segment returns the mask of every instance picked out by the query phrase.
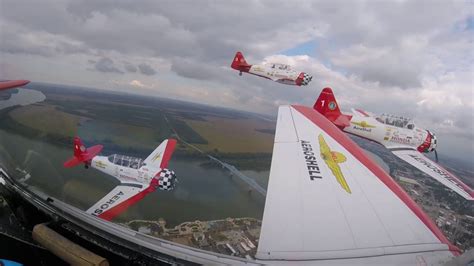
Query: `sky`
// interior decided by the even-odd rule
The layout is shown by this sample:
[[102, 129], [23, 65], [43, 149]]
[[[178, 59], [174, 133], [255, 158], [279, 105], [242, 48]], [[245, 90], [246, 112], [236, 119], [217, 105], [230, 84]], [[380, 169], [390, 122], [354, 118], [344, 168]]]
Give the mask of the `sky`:
[[[74, 85], [165, 97], [243, 110], [276, 116], [279, 104], [312, 105], [323, 87], [332, 87], [342, 109], [359, 108], [376, 113], [390, 113], [414, 118], [417, 125], [435, 132], [439, 138], [439, 153], [470, 161], [474, 158], [474, 101], [473, 66], [474, 1], [410, 1], [406, 0], [366, 1], [215, 1], [201, 1], [49, 0], [42, 1], [0, 0], [0, 79], [28, 79], [33, 81]], [[229, 67], [236, 51], [242, 51], [248, 63], [267, 61], [291, 64], [293, 68], [314, 75], [311, 84], [305, 87], [287, 86], [249, 75], [240, 76]]]

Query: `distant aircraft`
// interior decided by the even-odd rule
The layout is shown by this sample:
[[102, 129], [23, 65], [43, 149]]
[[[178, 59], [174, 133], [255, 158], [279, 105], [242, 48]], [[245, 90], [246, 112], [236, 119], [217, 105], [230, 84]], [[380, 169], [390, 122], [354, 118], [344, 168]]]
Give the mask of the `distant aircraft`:
[[302, 72], [297, 72], [291, 69], [289, 65], [274, 63], [267, 63], [256, 65], [249, 65], [246, 61], [241, 52], [237, 52], [231, 65], [232, 68], [239, 71], [239, 75], [242, 75], [242, 72], [244, 72], [265, 78], [272, 80], [279, 83], [290, 85], [295, 85], [299, 86], [304, 85], [308, 85], [311, 80], [312, 80], [312, 76], [306, 73]]
[[341, 113], [331, 88], [324, 88], [315, 104], [313, 108], [323, 115], [330, 121], [345, 132], [380, 143], [401, 159], [422, 171], [468, 200], [474, 200], [474, 191], [451, 173], [436, 163], [426, 157], [421, 153], [435, 152], [437, 162], [437, 151], [436, 153], [437, 140], [436, 136], [430, 131], [415, 126], [412, 120], [405, 118], [385, 114], [377, 116], [369, 112], [358, 109], [352, 109], [353, 114], [345, 114]]
[[28, 84], [31, 81], [25, 80], [3, 80], [5, 81], [0, 81], [0, 91], [10, 89], [17, 87], [20, 87]]
[[176, 176], [174, 172], [166, 168], [174, 150], [177, 142], [175, 139], [168, 139], [162, 142], [145, 160], [138, 158], [123, 155], [113, 154], [109, 156], [98, 156], [104, 146], [97, 145], [86, 149], [80, 138], [74, 137], [74, 156], [63, 164], [67, 168], [76, 166], [83, 163], [87, 169], [90, 165], [98, 170], [114, 177], [121, 183], [117, 186], [104, 197], [87, 210], [86, 212], [109, 221], [124, 211], [130, 206], [141, 200], [149, 193], [154, 192], [157, 188], [161, 190], [173, 190], [177, 182]]
[[[460, 254], [460, 250], [450, 242], [436, 225], [397, 183], [352, 140], [317, 111], [310, 107], [285, 105], [279, 107], [271, 167], [259, 242], [256, 254], [257, 263], [272, 265], [441, 265], [454, 256]], [[361, 120], [333, 117], [332, 119], [346, 125], [351, 121], [362, 122]], [[325, 106], [329, 105], [334, 112], [337, 106], [329, 98], [325, 98]], [[375, 124], [372, 120], [367, 120], [366, 124]], [[374, 130], [381, 125], [374, 127], [364, 127]]]

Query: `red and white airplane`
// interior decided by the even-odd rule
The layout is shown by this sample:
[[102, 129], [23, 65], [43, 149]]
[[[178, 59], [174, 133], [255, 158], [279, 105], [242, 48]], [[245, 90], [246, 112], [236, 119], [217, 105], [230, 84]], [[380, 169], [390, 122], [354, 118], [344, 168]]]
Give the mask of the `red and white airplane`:
[[67, 168], [83, 164], [87, 168], [91, 166], [102, 172], [114, 177], [121, 182], [104, 197], [88, 209], [87, 213], [97, 216], [106, 220], [110, 220], [126, 210], [130, 206], [141, 200], [149, 193], [153, 192], [157, 189], [170, 191], [174, 189], [178, 179], [173, 171], [166, 168], [177, 143], [176, 139], [168, 139], [162, 142], [145, 160], [138, 158], [122, 155], [114, 154], [107, 156], [98, 156], [104, 146], [98, 145], [86, 149], [79, 137], [74, 137], [74, 156], [63, 164]]
[[14, 88], [23, 86], [28, 84], [31, 81], [25, 80], [7, 80], [3, 81], [0, 81], [0, 91]]
[[239, 75], [242, 75], [243, 72], [251, 74], [272, 80], [276, 82], [288, 85], [294, 85], [299, 86], [303, 85], [308, 85], [312, 79], [312, 75], [302, 72], [293, 71], [289, 65], [274, 63], [265, 63], [257, 65], [249, 65], [246, 61], [241, 52], [237, 52], [231, 65], [232, 68], [239, 71]]
[[380, 143], [401, 159], [422, 171], [468, 200], [474, 200], [474, 191], [459, 179], [438, 164], [432, 161], [422, 154], [434, 151], [437, 159], [436, 147], [438, 143], [435, 135], [430, 131], [417, 127], [410, 119], [383, 114], [378, 116], [369, 112], [358, 109], [353, 109], [351, 114], [343, 114], [340, 110], [333, 93], [330, 88], [324, 88], [314, 105], [314, 109], [321, 113], [330, 121], [345, 132], [370, 140]]
[[[451, 244], [435, 224], [398, 184], [353, 141], [325, 117], [311, 107], [299, 106], [280, 106], [278, 115], [270, 174], [260, 237], [256, 255], [256, 262], [267, 265], [442, 265], [460, 253], [459, 249]], [[331, 118], [333, 122], [341, 120]], [[352, 121], [347, 117], [345, 122]]]

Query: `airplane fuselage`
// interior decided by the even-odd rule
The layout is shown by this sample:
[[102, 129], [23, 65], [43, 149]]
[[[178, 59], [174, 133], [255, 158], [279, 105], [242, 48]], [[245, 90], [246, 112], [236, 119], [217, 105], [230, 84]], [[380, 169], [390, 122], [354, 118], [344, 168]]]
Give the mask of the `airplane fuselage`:
[[387, 147], [398, 147], [396, 146], [404, 147], [408, 146], [423, 152], [420, 147], [428, 146], [428, 149], [431, 144], [431, 140], [435, 136], [428, 131], [414, 126], [412, 129], [394, 126], [379, 122], [376, 118], [372, 117], [357, 116], [353, 116], [350, 120], [350, 125], [342, 129], [346, 132], [371, 140], [379, 143]]
[[310, 82], [308, 80], [304, 80], [305, 76], [305, 72], [297, 72], [293, 70], [289, 69], [281, 69], [286, 67], [281, 65], [275, 64], [261, 64], [257, 65], [252, 65], [247, 73], [270, 79], [276, 82], [288, 85], [306, 85]]
[[159, 169], [150, 169], [145, 165], [138, 168], [128, 167], [116, 164], [110, 161], [109, 157], [103, 156], [95, 156], [92, 160], [90, 166], [106, 174], [113, 176], [122, 182], [136, 182], [145, 184], [149, 184], [154, 176], [161, 170]]
[[312, 76], [308, 74], [303, 72], [299, 72], [292, 70], [290, 66], [288, 65], [277, 63], [265, 63], [253, 65], [248, 64], [243, 56], [241, 52], [237, 52], [232, 63], [230, 67], [238, 71], [241, 76], [243, 72], [269, 79], [282, 84], [291, 85], [302, 86], [308, 85], [311, 80], [312, 80]]

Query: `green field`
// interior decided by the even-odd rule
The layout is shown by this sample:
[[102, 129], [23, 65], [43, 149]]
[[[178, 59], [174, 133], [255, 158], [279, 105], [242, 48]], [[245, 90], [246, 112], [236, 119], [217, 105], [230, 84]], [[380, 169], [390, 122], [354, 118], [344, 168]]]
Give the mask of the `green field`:
[[81, 120], [81, 117], [56, 110], [55, 106], [45, 105], [31, 105], [15, 109], [9, 113], [12, 119], [24, 126], [26, 126], [39, 131], [47, 133], [53, 133], [66, 136], [73, 136], [77, 131], [78, 125]]
[[[137, 156], [143, 156], [149, 153], [166, 138], [177, 137], [203, 150], [246, 169], [264, 170], [269, 167], [273, 143], [275, 124], [252, 115], [230, 110], [155, 98], [141, 98], [90, 91], [73, 91], [51, 90], [47, 88], [42, 90], [47, 97], [44, 102], [10, 110], [4, 110], [1, 114], [4, 119], [5, 129], [32, 139], [40, 139], [62, 147], [71, 145], [73, 136], [80, 136], [87, 145], [101, 143], [111, 152], [124, 153]], [[202, 156], [199, 152], [185, 145], [178, 145], [177, 156]]]
[[274, 129], [275, 124], [273, 123], [255, 119], [257, 118], [240, 119], [230, 119], [208, 116], [205, 121], [185, 120], [187, 124], [201, 136], [207, 140], [208, 144], [204, 145], [200, 144], [196, 145], [200, 148], [207, 151], [218, 151], [222, 153], [272, 153], [274, 135], [257, 131], [258, 130], [269, 130]]

